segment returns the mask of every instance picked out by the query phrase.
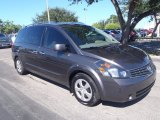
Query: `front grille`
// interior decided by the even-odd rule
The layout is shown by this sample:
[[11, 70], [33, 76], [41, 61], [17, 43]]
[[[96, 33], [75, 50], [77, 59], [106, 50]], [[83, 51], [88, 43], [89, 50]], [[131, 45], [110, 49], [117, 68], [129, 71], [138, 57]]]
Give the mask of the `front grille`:
[[130, 71], [131, 77], [135, 77], [146, 76], [151, 75], [153, 71], [153, 66], [151, 64], [147, 64], [149, 65], [143, 66], [143, 67], [131, 70]]
[[143, 89], [136, 92], [136, 97], [140, 97], [148, 93], [154, 84], [154, 82], [147, 87]]

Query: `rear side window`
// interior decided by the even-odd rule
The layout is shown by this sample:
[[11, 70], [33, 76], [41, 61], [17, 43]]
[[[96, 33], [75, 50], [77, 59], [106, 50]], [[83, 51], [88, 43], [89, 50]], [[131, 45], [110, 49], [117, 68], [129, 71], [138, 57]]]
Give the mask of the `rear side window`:
[[68, 46], [68, 41], [67, 40], [64, 36], [64, 35], [54, 28], [52, 28], [48, 27], [45, 35], [44, 46], [46, 48], [53, 49], [53, 46], [56, 44], [67, 44]]
[[28, 37], [28, 41], [26, 42], [39, 46], [40, 45], [44, 30], [45, 27], [41, 26], [32, 26], [34, 27], [30, 27], [26, 30], [29, 31], [27, 33]]

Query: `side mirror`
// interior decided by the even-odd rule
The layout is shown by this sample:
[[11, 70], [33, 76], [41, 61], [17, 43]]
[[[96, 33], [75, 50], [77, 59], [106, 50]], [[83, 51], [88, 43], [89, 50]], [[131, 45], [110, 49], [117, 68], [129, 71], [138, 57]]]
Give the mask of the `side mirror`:
[[54, 46], [54, 50], [57, 51], [66, 51], [67, 49], [66, 45], [64, 44], [55, 44]]

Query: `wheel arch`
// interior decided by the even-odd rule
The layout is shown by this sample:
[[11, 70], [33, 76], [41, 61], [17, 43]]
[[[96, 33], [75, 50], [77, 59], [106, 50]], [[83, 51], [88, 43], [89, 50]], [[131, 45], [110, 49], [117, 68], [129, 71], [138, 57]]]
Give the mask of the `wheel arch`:
[[92, 79], [96, 86], [101, 97], [101, 95], [103, 87], [102, 82], [97, 72], [93, 69], [89, 67], [85, 66], [74, 66], [76, 67], [72, 67], [69, 72], [68, 75], [68, 83], [70, 90], [70, 92], [74, 91], [72, 89], [71, 83], [72, 85], [72, 80], [75, 75], [79, 73], [83, 73], [87, 75], [92, 78]]

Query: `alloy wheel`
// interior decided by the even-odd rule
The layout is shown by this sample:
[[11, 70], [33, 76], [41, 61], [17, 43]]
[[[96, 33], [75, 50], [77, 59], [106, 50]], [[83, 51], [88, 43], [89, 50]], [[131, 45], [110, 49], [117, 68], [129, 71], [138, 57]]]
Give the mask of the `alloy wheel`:
[[22, 71], [22, 65], [20, 60], [17, 60], [16, 63], [16, 67], [18, 72], [21, 73]]
[[75, 87], [75, 92], [78, 98], [85, 102], [86, 102], [90, 101], [93, 95], [92, 89], [90, 85], [86, 80], [82, 79], [78, 79], [75, 83], [74, 89]]

